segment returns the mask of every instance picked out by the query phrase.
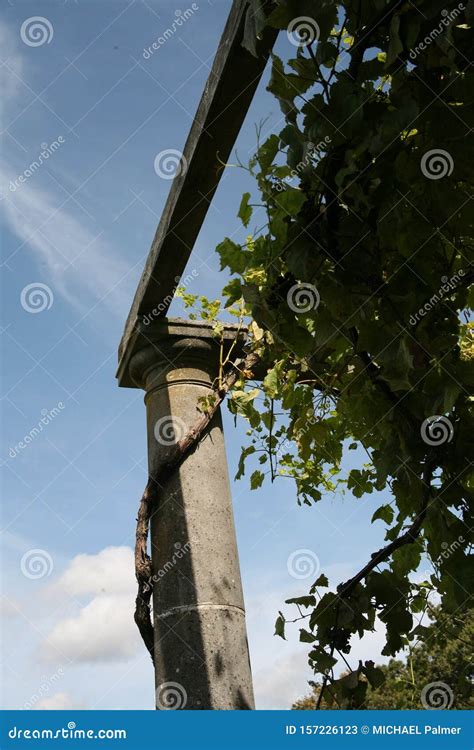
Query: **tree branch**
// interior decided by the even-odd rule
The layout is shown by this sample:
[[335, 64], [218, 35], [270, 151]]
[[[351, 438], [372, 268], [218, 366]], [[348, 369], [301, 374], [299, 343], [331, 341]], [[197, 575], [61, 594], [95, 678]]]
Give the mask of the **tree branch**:
[[418, 537], [428, 509], [432, 489], [431, 482], [435, 464], [434, 460], [427, 460], [424, 469], [423, 474], [421, 479], [425, 486], [424, 496], [421, 508], [411, 525], [404, 533], [387, 545], [371, 555], [370, 561], [354, 576], [346, 582], [337, 587], [338, 596], [342, 599], [350, 595], [355, 586], [371, 572], [376, 566], [385, 561], [398, 549], [406, 544], [413, 543]]

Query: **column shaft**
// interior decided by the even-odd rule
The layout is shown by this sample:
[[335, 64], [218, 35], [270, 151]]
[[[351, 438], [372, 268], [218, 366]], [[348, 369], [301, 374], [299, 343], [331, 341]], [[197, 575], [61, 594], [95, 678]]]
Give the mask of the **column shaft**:
[[[154, 581], [153, 601], [155, 641], [155, 665], [157, 708], [174, 708], [175, 704], [187, 709], [252, 709], [254, 705], [245, 623], [245, 615], [221, 415], [218, 411], [195, 449], [160, 490], [158, 503], [151, 518], [151, 550]], [[135, 372], [139, 369], [146, 396], [149, 471], [152, 475], [175, 443], [199, 416], [198, 399], [209, 393], [216, 373], [216, 342], [200, 338], [173, 338], [149, 347], [136, 355]]]

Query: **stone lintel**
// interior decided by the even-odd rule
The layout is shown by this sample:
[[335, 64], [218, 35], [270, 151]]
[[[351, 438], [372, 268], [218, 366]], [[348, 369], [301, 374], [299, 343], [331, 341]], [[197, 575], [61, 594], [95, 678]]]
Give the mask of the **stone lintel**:
[[[122, 379], [122, 372], [127, 369], [127, 363], [137, 350], [141, 321], [157, 308], [159, 317], [165, 316], [173, 298], [176, 287], [185, 269], [218, 185], [223, 173], [222, 164], [227, 162], [251, 103], [279, 31], [267, 26], [255, 41], [256, 57], [242, 45], [246, 32], [255, 25], [255, 10], [248, 0], [233, 0], [228, 19], [197, 111], [183, 151], [183, 159], [188, 169], [179, 170], [174, 180], [143, 271], [126, 323], [119, 349], [119, 365], [118, 378], [122, 386], [134, 387]], [[259, 12], [270, 13], [275, 5], [271, 0], [263, 0]]]

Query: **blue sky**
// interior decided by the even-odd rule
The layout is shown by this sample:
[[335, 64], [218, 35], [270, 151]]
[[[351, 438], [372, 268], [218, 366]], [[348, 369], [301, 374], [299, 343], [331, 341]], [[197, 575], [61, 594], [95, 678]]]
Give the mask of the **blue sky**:
[[[3, 4], [0, 25], [0, 84], [4, 93], [1, 105], [2, 337], [4, 372], [2, 387], [2, 630], [3, 708], [152, 708], [154, 704], [152, 669], [131, 618], [135, 590], [131, 552], [137, 506], [147, 476], [143, 393], [116, 387], [117, 348], [131, 301], [171, 184], [154, 172], [155, 156], [165, 149], [182, 150], [231, 4], [230, 0], [199, 0], [197, 9], [147, 60], [142, 53], [192, 4], [150, 0], [72, 0], [49, 2], [12, 0]], [[285, 642], [273, 636], [274, 620], [285, 598], [306, 592], [312, 580], [292, 579], [287, 570], [288, 557], [297, 550], [310, 550], [334, 584], [351, 576], [383, 539], [381, 522], [370, 527], [370, 518], [381, 498], [326, 497], [316, 508], [297, 507], [293, 486], [286, 480], [250, 493], [246, 477], [232, 486], [253, 671], [258, 708], [285, 708], [307, 689], [306, 645], [297, 643], [297, 630]], [[214, 249], [224, 236], [242, 236], [236, 215], [242, 191], [255, 189], [244, 171], [227, 167], [188, 265], [195, 277], [187, 291], [216, 297], [226, 282]], [[267, 70], [235, 147], [244, 162], [255, 147], [255, 124], [265, 118], [264, 135], [284, 127], [277, 103], [265, 90]], [[47, 19], [49, 42], [33, 47], [22, 39], [21, 24], [35, 15]], [[233, 477], [245, 431], [224, 412], [230, 473]], [[37, 578], [23, 574], [30, 550], [41, 550], [50, 574]], [[369, 644], [355, 644], [355, 658], [377, 658], [382, 636], [377, 632]], [[23, 448], [18, 445], [43, 419], [49, 423]], [[40, 313], [28, 288], [41, 284], [40, 293]], [[292, 51], [285, 37], [278, 42], [282, 56]], [[45, 149], [49, 155], [38, 168], [30, 169]], [[183, 313], [176, 301], [170, 314]], [[96, 578], [97, 565], [106, 583]]]

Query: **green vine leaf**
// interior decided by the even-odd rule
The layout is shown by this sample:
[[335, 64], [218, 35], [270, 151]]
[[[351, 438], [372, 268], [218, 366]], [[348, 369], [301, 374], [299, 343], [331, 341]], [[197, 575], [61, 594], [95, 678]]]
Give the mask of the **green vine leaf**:
[[257, 470], [255, 470], [252, 474], [250, 480], [250, 486], [252, 490], [257, 489], [261, 486], [264, 480], [265, 476], [261, 471]]
[[252, 216], [253, 210], [252, 206], [249, 205], [250, 193], [247, 192], [243, 195], [239, 210], [238, 215], [245, 227], [247, 227], [249, 223]]
[[372, 517], [371, 521], [372, 523], [376, 520], [380, 519], [384, 521], [388, 526], [393, 522], [394, 514], [393, 508], [389, 505], [382, 505], [375, 511]]
[[286, 640], [285, 633], [285, 620], [281, 612], [280, 612], [275, 623], [275, 630], [274, 635], [276, 635], [280, 637], [285, 640]]

